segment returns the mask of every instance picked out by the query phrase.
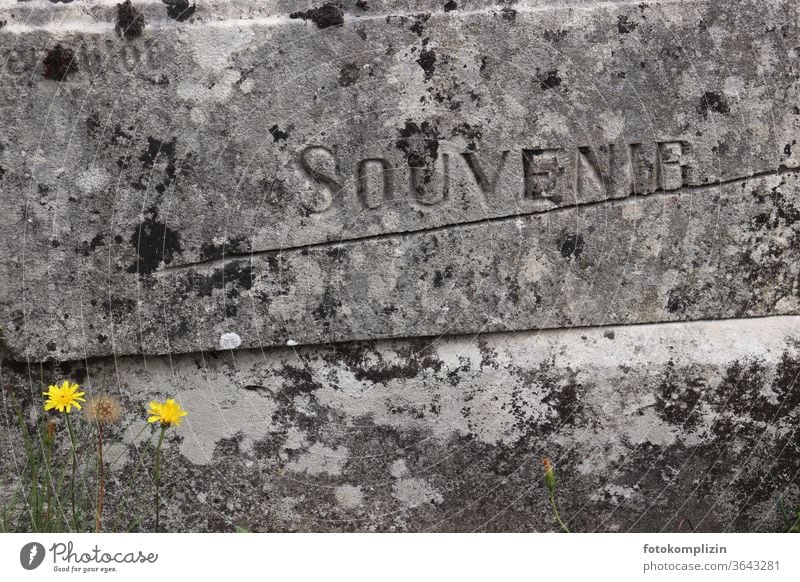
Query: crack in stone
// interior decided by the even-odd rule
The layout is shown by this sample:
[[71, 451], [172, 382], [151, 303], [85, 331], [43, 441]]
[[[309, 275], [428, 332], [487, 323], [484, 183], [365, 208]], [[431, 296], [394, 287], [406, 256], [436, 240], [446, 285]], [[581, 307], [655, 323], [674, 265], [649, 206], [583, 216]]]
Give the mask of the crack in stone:
[[312, 250], [338, 247], [368, 241], [387, 240], [437, 232], [482, 224], [498, 224], [523, 217], [544, 214], [557, 214], [579, 209], [627, 203], [644, 198], [679, 195], [714, 188], [737, 184], [748, 180], [771, 176], [779, 176], [798, 172], [800, 166], [794, 167], [779, 165], [776, 170], [763, 171], [702, 185], [687, 185], [675, 190], [656, 190], [647, 194], [636, 194], [623, 198], [610, 198], [546, 209], [460, 222], [450, 223], [433, 227], [354, 237], [331, 241], [273, 249], [264, 249], [241, 253], [223, 253], [223, 256], [196, 262], [173, 265], [168, 265], [156, 273], [172, 273], [195, 269], [216, 268], [224, 265], [231, 261], [241, 261], [260, 257]]

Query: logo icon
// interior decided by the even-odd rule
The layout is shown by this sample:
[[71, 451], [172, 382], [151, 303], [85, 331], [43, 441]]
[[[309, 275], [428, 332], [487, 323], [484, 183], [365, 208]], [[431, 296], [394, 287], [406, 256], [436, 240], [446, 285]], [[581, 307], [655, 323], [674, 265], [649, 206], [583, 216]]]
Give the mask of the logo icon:
[[43, 545], [37, 542], [30, 542], [23, 546], [20, 552], [20, 562], [23, 568], [27, 570], [33, 570], [40, 566], [45, 557], [45, 549]]

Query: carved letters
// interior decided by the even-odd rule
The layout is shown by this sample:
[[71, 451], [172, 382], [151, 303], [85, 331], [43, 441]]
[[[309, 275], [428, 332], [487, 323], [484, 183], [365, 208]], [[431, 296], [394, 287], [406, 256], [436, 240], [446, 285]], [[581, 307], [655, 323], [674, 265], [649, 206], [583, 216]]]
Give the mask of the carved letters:
[[538, 201], [557, 205], [631, 196], [673, 190], [688, 184], [687, 179], [691, 149], [685, 140], [641, 143], [614, 143], [597, 146], [558, 147], [455, 153], [440, 152], [435, 160], [427, 166], [410, 165], [405, 159], [400, 162], [380, 157], [366, 157], [356, 162], [349, 173], [341, 169], [335, 152], [322, 146], [308, 146], [299, 155], [299, 165], [305, 176], [315, 182], [318, 191], [313, 201], [306, 205], [311, 213], [321, 213], [332, 207], [348, 190], [348, 184], [355, 183], [354, 193], [362, 210], [377, 210], [388, 200], [406, 199], [409, 203], [424, 206], [437, 205], [448, 199], [453, 187], [472, 188], [488, 205], [504, 196], [514, 196], [520, 204]]

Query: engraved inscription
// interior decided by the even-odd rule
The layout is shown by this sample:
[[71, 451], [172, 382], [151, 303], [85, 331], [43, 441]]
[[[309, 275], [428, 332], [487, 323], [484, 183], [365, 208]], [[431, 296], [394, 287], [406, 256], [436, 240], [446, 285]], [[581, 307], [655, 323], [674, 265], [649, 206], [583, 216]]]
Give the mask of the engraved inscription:
[[377, 210], [388, 200], [405, 199], [422, 207], [441, 205], [457, 191], [463, 200], [466, 195], [493, 205], [547, 203], [534, 206], [542, 211], [557, 205], [596, 201], [677, 189], [689, 183], [688, 175], [694, 163], [691, 148], [687, 141], [673, 140], [654, 142], [619, 142], [592, 146], [548, 147], [460, 152], [439, 152], [434, 160], [414, 165], [385, 157], [366, 157], [349, 166], [341, 165], [334, 151], [319, 145], [308, 146], [300, 154], [300, 169], [312, 183], [304, 205], [312, 213], [322, 213], [345, 200], [349, 182], [355, 182], [355, 197], [361, 209]]
[[371, 209], [377, 208], [385, 200], [391, 199], [392, 195], [392, 186], [391, 165], [387, 160], [379, 158], [361, 160], [358, 165], [358, 187], [359, 197], [366, 208]]

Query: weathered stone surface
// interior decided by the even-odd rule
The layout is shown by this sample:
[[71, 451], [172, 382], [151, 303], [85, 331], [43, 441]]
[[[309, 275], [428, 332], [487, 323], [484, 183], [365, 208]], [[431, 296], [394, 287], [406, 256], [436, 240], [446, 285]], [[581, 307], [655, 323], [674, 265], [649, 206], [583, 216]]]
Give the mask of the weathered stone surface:
[[[406, 10], [345, 5], [343, 25], [321, 28], [308, 21], [287, 18], [282, 2], [233, 20], [229, 3], [201, 5], [184, 23], [167, 18], [164, 4], [144, 4], [140, 9], [148, 26], [140, 37], [125, 40], [115, 30], [116, 6], [94, 5], [91, 27], [80, 4], [48, 9], [26, 4], [5, 9], [3, 102], [6, 116], [0, 162], [4, 205], [5, 339], [15, 357], [68, 359], [90, 355], [185, 352], [218, 349], [222, 333], [237, 333], [247, 347], [446, 333], [722, 317], [797, 312], [796, 267], [782, 252], [792, 247], [796, 188], [797, 80], [791, 69], [797, 25], [791, 2], [737, 3], [735, 10], [716, 3], [598, 4], [472, 3], [448, 12], [435, 3], [409, 4]], [[41, 64], [56, 43], [75, 58], [51, 67], [47, 80]], [[766, 290], [754, 264], [767, 253], [778, 289]]]
[[[278, 348], [156, 358], [128, 357], [60, 367], [95, 390], [107, 386], [124, 400], [134, 428], [124, 435], [129, 441], [137, 433], [146, 401], [172, 394], [179, 386], [181, 403], [191, 412], [182, 428], [170, 432], [166, 494], [171, 530], [232, 530], [235, 524], [256, 530], [463, 531], [543, 531], [554, 529], [538, 462], [545, 455], [556, 459], [563, 516], [576, 531], [776, 530], [784, 526], [774, 495], [784, 495], [787, 507], [800, 499], [797, 478], [800, 454], [796, 445], [800, 405], [800, 317], [774, 317], [726, 322], [679, 323], [419, 340], [364, 342], [325, 348]], [[2, 369], [4, 384], [23, 396], [38, 386], [40, 371]], [[113, 471], [123, 481], [133, 468], [130, 463]]]
[[[169, 529], [229, 530], [236, 524], [257, 530], [512, 531], [553, 529], [538, 463], [545, 454], [556, 461], [562, 512], [574, 530], [589, 531], [759, 530], [786, 528], [775, 500], [797, 508], [800, 343], [798, 10], [791, 0], [624, 3], [460, 0], [301, 2], [131, 2], [122, 14], [138, 33], [126, 34], [118, 1], [0, 2], [0, 201], [0, 315], [6, 448], [15, 442], [10, 401], [23, 402], [29, 419], [39, 416], [40, 384], [68, 376], [92, 391], [108, 390], [122, 398], [131, 424], [151, 397], [177, 396], [191, 414], [169, 440]], [[109, 495], [124, 485], [135, 468], [130, 463], [114, 470]], [[13, 491], [17, 470], [3, 454], [4, 490]]]

